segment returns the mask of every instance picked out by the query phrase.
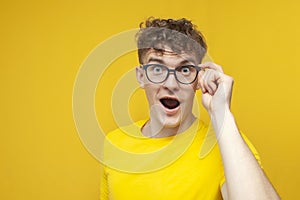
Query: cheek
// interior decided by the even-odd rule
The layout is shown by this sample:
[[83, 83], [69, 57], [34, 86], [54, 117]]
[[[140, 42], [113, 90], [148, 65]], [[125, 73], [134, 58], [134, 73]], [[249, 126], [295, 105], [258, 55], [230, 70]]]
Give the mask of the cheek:
[[193, 88], [194, 92], [199, 89], [199, 85], [200, 87], [198, 79], [194, 80], [196, 81], [190, 86]]
[[190, 90], [192, 91], [187, 92], [186, 96], [187, 94], [187, 100], [191, 102], [193, 101], [195, 95], [195, 91], [194, 90]]
[[182, 88], [182, 94], [186, 100], [191, 99], [193, 99], [194, 96], [196, 91], [196, 84], [192, 84], [194, 85], [189, 85], [184, 88]]
[[157, 94], [159, 90], [159, 86], [157, 85], [150, 84], [146, 84], [144, 90], [145, 88], [145, 92], [149, 103], [152, 104], [155, 102]]

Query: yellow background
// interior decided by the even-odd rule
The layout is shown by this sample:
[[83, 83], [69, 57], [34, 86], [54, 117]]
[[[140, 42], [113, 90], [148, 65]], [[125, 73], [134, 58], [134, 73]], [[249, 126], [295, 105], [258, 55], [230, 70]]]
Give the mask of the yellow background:
[[[95, 46], [109, 37], [122, 31], [134, 28], [148, 16], [165, 17], [185, 17], [194, 21], [206, 36], [210, 54], [214, 61], [222, 65], [225, 71], [235, 79], [234, 93], [232, 108], [239, 126], [255, 145], [261, 156], [264, 168], [283, 199], [297, 199], [300, 176], [299, 169], [300, 160], [299, 141], [300, 86], [299, 81], [300, 68], [298, 63], [300, 48], [300, 3], [295, 0], [278, 1], [264, 0], [242, 1], [193, 1], [189, 0], [181, 1], [176, 0], [128, 1], [60, 1], [56, 0], [40, 1], [6, 1], [0, 2], [0, 53], [1, 57], [0, 88], [0, 131], [1, 135], [0, 146], [1, 163], [0, 168], [0, 199], [13, 200], [94, 199], [98, 199], [100, 178], [99, 163], [87, 151], [80, 141], [72, 118], [72, 93], [74, 81], [81, 64]], [[98, 116], [104, 118], [105, 130], [110, 130], [115, 127], [110, 113], [110, 109], [104, 99], [109, 99], [109, 91], [113, 88], [108, 86], [103, 92], [96, 95]], [[134, 110], [132, 100], [130, 106], [134, 120], [147, 116], [146, 110]], [[129, 59], [124, 58], [123, 63], [130, 69], [138, 64], [135, 56], [129, 55]], [[135, 98], [145, 100], [139, 91]], [[117, 80], [118, 74], [110, 80], [111, 85]], [[141, 107], [147, 104], [143, 101], [134, 105]]]

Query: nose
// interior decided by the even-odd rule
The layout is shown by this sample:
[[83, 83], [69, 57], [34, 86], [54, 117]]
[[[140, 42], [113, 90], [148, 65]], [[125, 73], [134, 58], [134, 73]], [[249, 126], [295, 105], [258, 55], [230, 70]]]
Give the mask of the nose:
[[179, 84], [176, 79], [175, 76], [174, 72], [170, 72], [168, 77], [163, 84], [163, 88], [164, 87], [170, 90], [177, 90], [179, 88]]

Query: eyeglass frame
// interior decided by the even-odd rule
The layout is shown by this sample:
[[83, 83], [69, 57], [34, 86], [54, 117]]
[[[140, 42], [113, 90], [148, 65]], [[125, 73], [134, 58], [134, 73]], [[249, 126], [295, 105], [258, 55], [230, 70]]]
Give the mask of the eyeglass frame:
[[[172, 73], [173, 73], [176, 80], [178, 82], [182, 84], [184, 84], [186, 85], [194, 83], [196, 81], [198, 74], [201, 70], [201, 67], [194, 65], [187, 65], [179, 66], [174, 69], [171, 69], [166, 66], [167, 65], [160, 64], [156, 64], [152, 63], [154, 64], [149, 64], [141, 65], [140, 67], [144, 69], [146, 73], [146, 76], [149, 81], [155, 84], [159, 84], [165, 82], [168, 78], [171, 72]], [[149, 67], [153, 65], [157, 65], [158, 66], [165, 67], [168, 71], [166, 78], [162, 81], [158, 82], [155, 82], [151, 80], [148, 76], [147, 69]], [[192, 67], [196, 69], [196, 74], [194, 80], [188, 83], [185, 83], [178, 80], [176, 73], [176, 69], [180, 68], [184, 68], [182, 67]]]

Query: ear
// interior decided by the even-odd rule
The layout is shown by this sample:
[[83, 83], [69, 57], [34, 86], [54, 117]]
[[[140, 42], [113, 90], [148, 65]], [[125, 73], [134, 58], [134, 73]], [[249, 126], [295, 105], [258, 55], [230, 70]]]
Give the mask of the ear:
[[141, 88], [144, 88], [145, 82], [144, 84], [145, 73], [144, 75], [144, 70], [140, 67], [136, 67], [136, 75], [137, 81], [138, 81]]
[[198, 73], [198, 76], [196, 80], [196, 90], [199, 90], [201, 87], [200, 80], [200, 76]]
[[203, 83], [203, 79], [202, 79], [204, 72], [205, 71], [201, 69], [197, 76], [196, 85], [196, 90], [202, 89], [201, 88], [201, 87]]
[[201, 81], [197, 80], [196, 90], [199, 90], [201, 87], [200, 82]]

